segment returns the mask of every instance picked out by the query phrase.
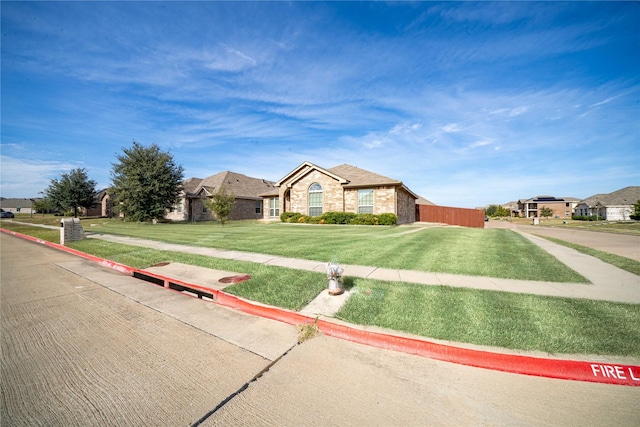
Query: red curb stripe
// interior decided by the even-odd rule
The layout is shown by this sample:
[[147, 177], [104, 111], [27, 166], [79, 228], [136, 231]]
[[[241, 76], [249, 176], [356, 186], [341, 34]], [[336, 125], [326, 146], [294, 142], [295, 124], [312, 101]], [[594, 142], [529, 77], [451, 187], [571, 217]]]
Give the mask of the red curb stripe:
[[0, 231], [14, 236], [50, 247], [72, 254], [97, 263], [106, 267], [108, 267], [129, 275], [132, 275], [135, 270], [134, 268], [98, 257], [85, 253], [76, 250], [59, 244], [47, 241], [23, 234], [2, 228], [0, 228]]
[[421, 340], [355, 329], [348, 326], [337, 324], [318, 319], [318, 328], [327, 335], [381, 348], [398, 351], [443, 361], [487, 369], [512, 373], [560, 379], [632, 386], [640, 386], [640, 366], [612, 364], [582, 361], [538, 358], [534, 357], [490, 352], [457, 347]]
[[357, 329], [352, 327], [314, 318], [295, 312], [279, 308], [257, 304], [227, 293], [140, 270], [75, 250], [64, 246], [0, 228], [2, 232], [64, 251], [130, 275], [136, 272], [186, 287], [205, 291], [213, 294], [217, 304], [242, 311], [246, 313], [293, 325], [302, 324], [316, 324], [319, 330], [329, 336], [375, 347], [403, 352], [428, 358], [475, 367], [511, 373], [567, 380], [631, 386], [640, 386], [640, 366], [557, 359], [549, 359], [484, 351], [457, 347], [416, 339]]

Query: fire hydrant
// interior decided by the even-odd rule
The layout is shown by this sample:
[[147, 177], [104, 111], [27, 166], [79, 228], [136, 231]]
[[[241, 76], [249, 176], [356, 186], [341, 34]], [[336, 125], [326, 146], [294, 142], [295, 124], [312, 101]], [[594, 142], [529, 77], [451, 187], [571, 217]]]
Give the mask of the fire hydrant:
[[329, 295], [338, 295], [343, 294], [344, 290], [342, 286], [341, 278], [344, 271], [338, 264], [333, 262], [329, 262], [327, 266], [327, 277], [329, 281]]

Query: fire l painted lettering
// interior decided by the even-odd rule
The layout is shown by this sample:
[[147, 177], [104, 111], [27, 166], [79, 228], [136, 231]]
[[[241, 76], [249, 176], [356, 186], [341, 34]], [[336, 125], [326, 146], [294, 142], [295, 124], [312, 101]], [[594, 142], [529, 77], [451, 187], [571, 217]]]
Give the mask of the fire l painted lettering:
[[630, 367], [624, 368], [620, 366], [612, 365], [594, 364], [590, 364], [594, 377], [598, 377], [611, 378], [623, 380], [630, 379], [634, 381], [640, 381], [640, 371], [636, 372]]

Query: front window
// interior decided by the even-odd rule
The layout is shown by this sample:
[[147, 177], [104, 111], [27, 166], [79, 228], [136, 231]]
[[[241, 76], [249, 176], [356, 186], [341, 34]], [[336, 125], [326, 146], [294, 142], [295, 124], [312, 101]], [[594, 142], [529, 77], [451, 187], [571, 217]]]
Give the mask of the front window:
[[255, 213], [257, 214], [261, 214], [262, 212], [262, 201], [256, 201], [255, 204]]
[[308, 207], [309, 216], [318, 216], [322, 215], [323, 211], [323, 194], [321, 184], [315, 183], [309, 187], [308, 202], [309, 200]]
[[277, 197], [269, 199], [269, 216], [273, 217], [277, 217], [280, 215], [279, 212], [279, 199], [280, 198]]
[[373, 214], [373, 208], [374, 194], [373, 189], [368, 189], [364, 190], [358, 190], [358, 213], [361, 214], [367, 214], [365, 213]]

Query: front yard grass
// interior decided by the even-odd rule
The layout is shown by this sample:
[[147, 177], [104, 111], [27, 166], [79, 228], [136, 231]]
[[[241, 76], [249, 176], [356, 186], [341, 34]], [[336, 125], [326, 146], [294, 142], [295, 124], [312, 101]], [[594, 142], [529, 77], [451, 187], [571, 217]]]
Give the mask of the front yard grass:
[[89, 221], [83, 221], [84, 229], [89, 232], [123, 235], [173, 243], [266, 254], [328, 262], [336, 259], [343, 264], [372, 266], [384, 268], [415, 270], [514, 279], [560, 282], [589, 283], [586, 279], [517, 233], [504, 229], [480, 229], [445, 227], [411, 227], [308, 225], [274, 223], [267, 224], [244, 221], [222, 226], [216, 223], [149, 224], [99, 220], [92, 225]]
[[355, 278], [352, 296], [336, 315], [339, 319], [355, 324], [376, 326], [436, 339], [523, 350], [570, 354], [610, 355], [640, 357], [640, 305], [580, 299], [563, 298], [441, 286], [427, 286], [408, 283], [375, 281]]
[[[336, 317], [354, 324], [377, 326], [437, 339], [521, 350], [535, 350], [553, 353], [572, 353], [640, 357], [640, 305], [560, 298], [441, 286], [430, 286], [398, 282], [387, 282], [348, 276], [346, 283], [354, 293]], [[225, 292], [258, 302], [298, 311], [305, 306], [328, 286], [325, 273], [303, 271], [255, 263], [141, 248], [91, 239], [72, 243], [75, 249], [138, 268], [144, 268], [162, 262], [177, 262], [215, 269], [234, 271], [252, 276], [251, 280], [226, 287]]]
[[[386, 282], [360, 278], [347, 278], [346, 284], [355, 292], [336, 317], [352, 323], [377, 326], [437, 339], [521, 350], [537, 350], [551, 353], [582, 354], [640, 357], [640, 305], [550, 297], [438, 286], [429, 286], [398, 282]], [[149, 249], [91, 239], [72, 243], [75, 249], [138, 268], [145, 268], [161, 262], [177, 262], [210, 268], [237, 272], [252, 275], [251, 280], [224, 288], [226, 292], [259, 302], [298, 311], [327, 286], [326, 274], [246, 262]], [[60, 235], [57, 231], [28, 227], [15, 229], [15, 223], [11, 228], [25, 234], [49, 233], [49, 237]], [[3, 221], [3, 227], [10, 228]]]

